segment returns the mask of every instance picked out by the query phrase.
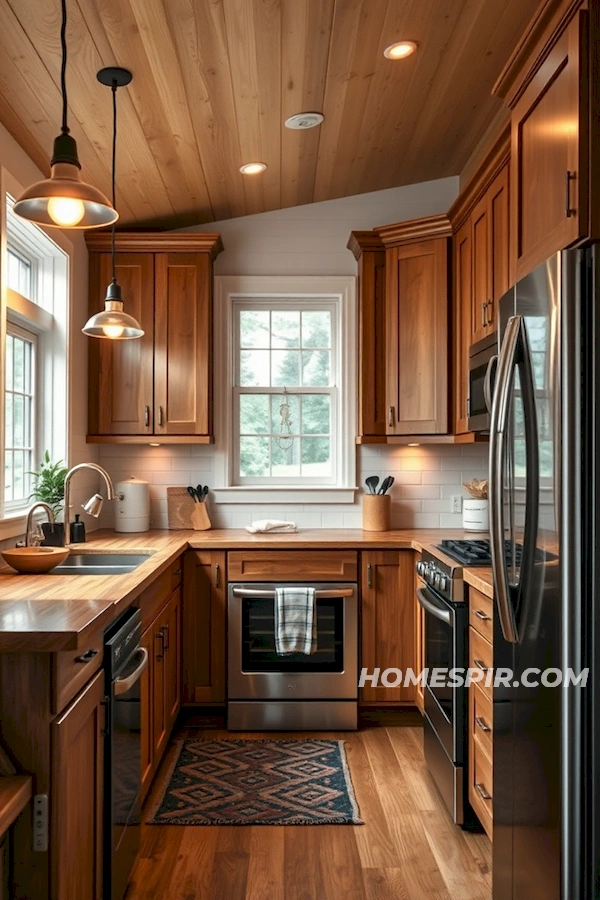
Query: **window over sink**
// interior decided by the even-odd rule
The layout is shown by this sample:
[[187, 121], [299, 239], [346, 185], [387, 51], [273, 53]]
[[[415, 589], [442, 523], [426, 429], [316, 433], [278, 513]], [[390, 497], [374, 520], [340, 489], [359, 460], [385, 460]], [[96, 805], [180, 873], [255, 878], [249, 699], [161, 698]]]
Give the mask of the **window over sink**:
[[216, 502], [330, 502], [352, 502], [355, 488], [355, 408], [356, 390], [355, 299], [354, 278], [265, 276], [237, 277], [225, 276], [215, 278], [217, 296], [215, 348], [229, 348], [216, 363], [215, 397], [229, 398], [225, 407], [217, 403], [216, 430], [217, 452], [222, 449], [224, 487], [215, 486]]

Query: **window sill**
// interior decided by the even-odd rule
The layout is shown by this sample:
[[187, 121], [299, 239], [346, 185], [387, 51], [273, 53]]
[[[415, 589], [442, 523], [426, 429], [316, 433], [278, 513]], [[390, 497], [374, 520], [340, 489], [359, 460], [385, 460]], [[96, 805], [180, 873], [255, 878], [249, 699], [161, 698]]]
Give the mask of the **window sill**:
[[13, 511], [6, 514], [0, 521], [0, 541], [7, 540], [18, 537], [24, 534], [27, 515], [27, 510], [23, 511]]
[[234, 486], [211, 489], [211, 497], [216, 504], [303, 504], [353, 504], [358, 487], [340, 487], [324, 485], [312, 487], [302, 485], [288, 486], [281, 485], [265, 486]]

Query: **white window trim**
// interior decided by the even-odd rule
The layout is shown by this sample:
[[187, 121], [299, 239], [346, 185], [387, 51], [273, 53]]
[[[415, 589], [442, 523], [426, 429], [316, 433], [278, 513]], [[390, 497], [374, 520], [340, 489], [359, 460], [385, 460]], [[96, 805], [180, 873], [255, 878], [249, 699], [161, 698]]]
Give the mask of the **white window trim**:
[[[17, 317], [10, 315], [10, 309], [7, 316], [7, 337], [11, 335], [31, 343], [33, 356], [32, 361], [33, 378], [32, 403], [34, 415], [32, 417], [32, 433], [33, 439], [31, 445], [32, 460], [30, 465], [35, 466], [39, 451], [40, 419], [40, 406], [39, 402], [40, 390], [39, 361], [39, 332], [28, 323], [23, 325]], [[29, 494], [27, 497], [9, 501], [4, 500], [4, 511], [7, 516], [19, 514], [30, 505]], [[6, 453], [6, 441], [4, 447]]]
[[[215, 473], [217, 484], [212, 490], [215, 503], [255, 504], [279, 503], [324, 504], [354, 503], [356, 491], [356, 391], [357, 387], [356, 278], [347, 276], [216, 276], [215, 281], [214, 354], [214, 397]], [[233, 385], [235, 358], [233, 300], [254, 298], [262, 299], [287, 297], [298, 300], [315, 298], [339, 301], [338, 326], [341, 330], [339, 370], [341, 400], [339, 404], [337, 478], [337, 484], [299, 484], [233, 485], [234, 433]]]
[[[36, 259], [34, 277], [36, 295], [50, 303], [53, 308], [59, 303], [60, 317], [55, 317], [46, 309], [7, 287], [5, 266], [7, 245], [6, 195], [19, 196], [25, 189], [4, 166], [0, 166], [0, 348], [0, 392], [1, 402], [0, 425], [4, 429], [5, 345], [8, 318], [32, 331], [37, 331], [43, 348], [38, 361], [39, 396], [41, 404], [45, 405], [61, 397], [65, 402], [53, 402], [52, 424], [48, 425], [43, 440], [53, 458], [68, 459], [69, 443], [69, 419], [70, 401], [69, 378], [71, 359], [68, 337], [70, 330], [70, 313], [73, 287], [71, 277], [74, 248], [71, 239], [59, 229], [41, 229], [64, 252], [64, 277], [67, 281], [66, 290], [60, 290], [57, 297], [57, 275], [62, 277], [63, 272], [56, 271], [53, 259], [47, 258], [40, 264]], [[30, 502], [19, 509], [4, 509], [4, 464], [0, 468], [0, 541], [22, 535]], [[21, 241], [14, 234], [11, 241], [22, 253]], [[4, 443], [3, 439], [0, 443], [3, 455]], [[44, 245], [40, 245], [41, 252], [45, 254]]]

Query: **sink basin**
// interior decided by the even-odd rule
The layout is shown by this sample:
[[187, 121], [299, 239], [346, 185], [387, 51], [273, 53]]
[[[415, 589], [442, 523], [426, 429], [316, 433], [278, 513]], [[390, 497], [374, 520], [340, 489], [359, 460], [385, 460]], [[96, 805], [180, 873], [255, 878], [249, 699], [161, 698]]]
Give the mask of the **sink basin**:
[[61, 564], [56, 566], [50, 574], [63, 575], [122, 575], [133, 571], [150, 557], [150, 554], [140, 553], [73, 553]]

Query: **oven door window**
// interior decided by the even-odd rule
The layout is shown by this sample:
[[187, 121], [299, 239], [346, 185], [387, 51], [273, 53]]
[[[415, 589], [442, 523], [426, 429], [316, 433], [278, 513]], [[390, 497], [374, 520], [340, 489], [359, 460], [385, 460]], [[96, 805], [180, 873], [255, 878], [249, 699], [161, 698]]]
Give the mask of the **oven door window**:
[[430, 613], [426, 611], [425, 631], [426, 641], [426, 666], [429, 670], [428, 679], [428, 687], [448, 722], [452, 724], [454, 720], [454, 690], [449, 687], [437, 687], [431, 684], [433, 670], [435, 669], [439, 681], [444, 680], [443, 676], [447, 676], [449, 669], [453, 667], [453, 627]]
[[281, 672], [330, 672], [339, 673], [344, 670], [343, 650], [344, 608], [343, 602], [339, 600], [316, 599], [317, 626], [317, 649], [313, 654], [308, 655], [297, 653], [284, 656], [277, 655], [275, 648], [275, 600], [264, 598], [247, 598], [242, 601], [242, 670], [246, 673]]

